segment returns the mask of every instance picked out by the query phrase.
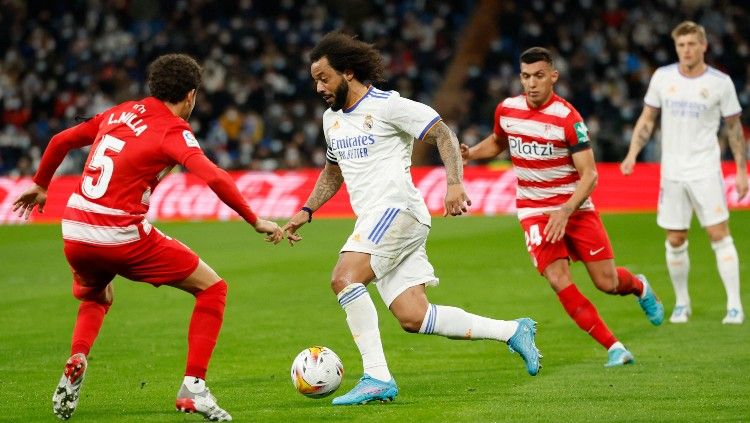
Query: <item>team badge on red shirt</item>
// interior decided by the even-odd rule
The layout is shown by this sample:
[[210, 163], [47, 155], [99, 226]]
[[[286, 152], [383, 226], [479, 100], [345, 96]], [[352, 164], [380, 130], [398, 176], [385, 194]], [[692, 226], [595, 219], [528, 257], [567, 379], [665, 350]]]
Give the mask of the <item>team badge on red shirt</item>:
[[200, 146], [197, 140], [192, 132], [188, 130], [184, 130], [182, 134], [187, 146], [190, 147], [195, 147], [200, 148]]

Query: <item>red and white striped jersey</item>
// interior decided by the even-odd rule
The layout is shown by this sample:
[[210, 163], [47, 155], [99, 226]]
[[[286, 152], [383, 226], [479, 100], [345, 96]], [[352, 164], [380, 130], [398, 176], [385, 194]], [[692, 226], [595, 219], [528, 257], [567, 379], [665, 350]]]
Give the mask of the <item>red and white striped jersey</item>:
[[40, 161], [39, 169], [33, 179], [38, 186], [47, 189], [54, 173], [70, 149], [92, 145], [83, 172], [80, 185], [70, 197], [62, 217], [62, 231], [64, 240], [103, 246], [121, 245], [137, 241], [151, 232], [151, 225], [145, 219], [151, 194], [161, 179], [178, 163], [203, 180], [220, 199], [254, 227], [257, 218], [227, 172], [219, 168], [204, 155], [188, 123], [171, 112], [163, 102], [152, 96], [141, 100], [125, 102], [80, 124], [59, 133], [52, 137]]
[[[588, 130], [582, 118], [572, 105], [554, 93], [549, 101], [538, 108], [530, 108], [524, 95], [508, 98], [498, 104], [495, 112], [494, 131], [499, 140], [507, 138], [511, 158], [518, 181], [516, 203], [519, 219], [557, 209], [571, 197], [580, 178], [571, 158], [573, 153], [590, 147]], [[593, 204], [589, 198], [581, 205], [579, 209], [594, 209]]]
[[62, 232], [65, 240], [105, 246], [125, 244], [136, 241], [151, 231], [151, 226], [145, 218], [151, 193], [161, 179], [177, 164], [184, 163], [190, 156], [203, 153], [188, 124], [169, 110], [164, 103], [150, 96], [138, 101], [125, 102], [104, 112], [82, 125], [93, 141], [87, 161], [84, 167], [80, 185], [70, 197], [62, 219]]
[[64, 240], [97, 245], [121, 245], [136, 241], [151, 231], [151, 226], [145, 218], [151, 193], [162, 178], [177, 164], [182, 164], [195, 155], [204, 155], [188, 124], [169, 110], [164, 103], [152, 97], [136, 101], [129, 101], [116, 106], [81, 124], [60, 133], [53, 138], [43, 157], [34, 180], [40, 186], [47, 187], [53, 173], [69, 149], [92, 145], [84, 167], [80, 185], [70, 197], [62, 219], [62, 232]]

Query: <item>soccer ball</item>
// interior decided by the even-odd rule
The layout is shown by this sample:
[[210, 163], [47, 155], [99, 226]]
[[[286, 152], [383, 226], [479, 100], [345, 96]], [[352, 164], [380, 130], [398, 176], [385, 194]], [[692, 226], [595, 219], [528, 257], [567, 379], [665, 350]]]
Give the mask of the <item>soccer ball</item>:
[[299, 393], [310, 398], [323, 398], [333, 393], [339, 386], [342, 380], [344, 371], [342, 363], [338, 356], [329, 348], [318, 346], [314, 346], [305, 349], [298, 354], [292, 363], [291, 372], [291, 376], [292, 382]]

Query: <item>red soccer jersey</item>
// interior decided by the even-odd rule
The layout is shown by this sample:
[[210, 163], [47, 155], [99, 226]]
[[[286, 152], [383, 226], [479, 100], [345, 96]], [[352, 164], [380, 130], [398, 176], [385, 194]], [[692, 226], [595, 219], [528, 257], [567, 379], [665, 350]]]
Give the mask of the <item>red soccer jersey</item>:
[[162, 178], [177, 164], [183, 165], [203, 178], [222, 200], [234, 209], [249, 222], [254, 224], [256, 218], [227, 174], [215, 166], [204, 155], [187, 122], [172, 113], [161, 100], [151, 97], [137, 101], [129, 101], [114, 107], [82, 124], [58, 134], [51, 142], [41, 161], [39, 170], [34, 179], [40, 186], [47, 187], [52, 174], [69, 149], [92, 144], [83, 172], [80, 184], [69, 200], [62, 221], [63, 239], [97, 245], [120, 245], [136, 241], [151, 231], [151, 226], [145, 219], [151, 193]]
[[[494, 134], [502, 140], [507, 137], [511, 158], [518, 181], [516, 205], [519, 219], [557, 209], [571, 197], [578, 183], [579, 176], [572, 160], [573, 153], [590, 147], [587, 128], [580, 115], [570, 103], [553, 93], [550, 100], [538, 108], [530, 108], [524, 95], [508, 98], [496, 106], [494, 123]], [[593, 203], [588, 199], [579, 207], [583, 209], [593, 209]]]

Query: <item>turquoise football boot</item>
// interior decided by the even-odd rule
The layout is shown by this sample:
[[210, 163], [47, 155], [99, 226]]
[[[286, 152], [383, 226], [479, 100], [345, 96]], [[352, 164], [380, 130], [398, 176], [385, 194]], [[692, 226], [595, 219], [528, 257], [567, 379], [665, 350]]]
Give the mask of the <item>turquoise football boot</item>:
[[533, 376], [537, 374], [541, 366], [540, 360], [542, 356], [535, 344], [536, 322], [529, 318], [516, 319], [519, 325], [514, 334], [507, 342], [510, 352], [517, 352], [524, 359], [528, 373]]
[[394, 400], [398, 394], [398, 388], [393, 378], [386, 382], [373, 378], [367, 374], [363, 376], [351, 391], [342, 396], [334, 398], [332, 402], [333, 405], [350, 405], [365, 404], [374, 401], [389, 402]]
[[634, 356], [627, 349], [623, 348], [616, 348], [608, 351], [608, 361], [605, 365], [605, 367], [613, 367], [620, 366], [628, 364], [634, 364], [635, 362]]
[[643, 291], [642, 295], [637, 301], [645, 313], [649, 321], [656, 326], [660, 325], [664, 319], [664, 307], [648, 282], [645, 276], [641, 274], [636, 276], [643, 284]]

